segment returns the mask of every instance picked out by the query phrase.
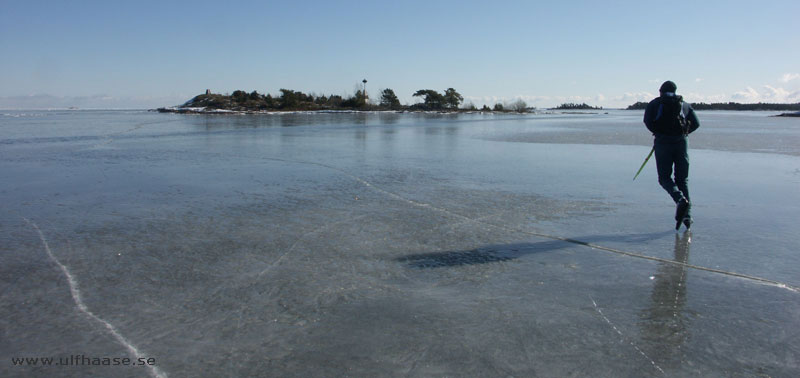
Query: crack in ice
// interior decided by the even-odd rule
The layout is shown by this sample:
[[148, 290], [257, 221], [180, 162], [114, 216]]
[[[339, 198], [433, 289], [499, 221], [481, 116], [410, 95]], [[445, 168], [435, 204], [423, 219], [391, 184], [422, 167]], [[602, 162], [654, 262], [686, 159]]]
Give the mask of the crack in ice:
[[[89, 310], [82, 298], [77, 281], [66, 266], [58, 260], [52, 252], [46, 239], [43, 233], [35, 223], [24, 217], [23, 220], [36, 230], [48, 256], [60, 269], [66, 278], [73, 301], [79, 310], [87, 316], [102, 324], [112, 335], [115, 339], [127, 349], [137, 360], [146, 357], [111, 324], [107, 321], [101, 318]], [[152, 376], [158, 378], [165, 378], [168, 376], [154, 365], [144, 365], [149, 369]]]
[[346, 222], [354, 221], [355, 220], [366, 217], [366, 215], [361, 215], [351, 218], [349, 218], [335, 222], [327, 223], [320, 226], [299, 236], [287, 250], [275, 261], [260, 272], [257, 276], [258, 278], [276, 266], [288, 255], [293, 251], [296, 246], [308, 236], [317, 233], [335, 225]]
[[[594, 307], [595, 311], [599, 313], [606, 323], [610, 325], [622, 339], [621, 341], [625, 341], [627, 339], [621, 331], [609, 320], [598, 306], [594, 299], [590, 297]], [[651, 363], [651, 365], [663, 374], [667, 374], [655, 363], [656, 362], [652, 359], [637, 346], [634, 342], [629, 340], [630, 345], [639, 353]]]
[[106, 138], [106, 140], [102, 142], [94, 144], [89, 148], [95, 148], [107, 145], [114, 142], [114, 137], [121, 135], [138, 130], [145, 126], [151, 125], [171, 123], [179, 121], [180, 120], [172, 120], [170, 121], [158, 121], [141, 123], [129, 129], [113, 133], [102, 135], [101, 138]]
[[784, 283], [759, 277], [728, 271], [690, 264], [683, 262], [646, 255], [638, 253], [625, 251], [575, 239], [546, 234], [538, 232], [518, 229], [494, 224], [471, 218], [431, 204], [410, 199], [381, 188], [359, 177], [339, 168], [325, 164], [316, 162], [265, 157], [260, 159], [293, 163], [315, 165], [334, 170], [345, 175], [367, 187], [393, 198], [418, 207], [430, 209], [440, 212], [465, 220], [511, 232], [515, 232], [548, 239], [561, 241], [626, 256], [654, 261], [699, 270], [745, 279], [788, 290], [795, 293], [800, 293], [800, 288]]

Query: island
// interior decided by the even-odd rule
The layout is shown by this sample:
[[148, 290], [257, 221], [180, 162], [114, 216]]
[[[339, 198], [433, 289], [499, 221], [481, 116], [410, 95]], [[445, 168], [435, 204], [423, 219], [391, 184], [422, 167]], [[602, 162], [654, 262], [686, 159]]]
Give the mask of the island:
[[[579, 104], [575, 103], [564, 103], [554, 108], [550, 108], [547, 110], [555, 110], [560, 111], [561, 114], [598, 114], [598, 112], [585, 111], [588, 110], [602, 110], [604, 107], [596, 107], [583, 103]], [[609, 114], [606, 111], [605, 114]]]
[[554, 108], [550, 108], [550, 110], [602, 110], [604, 107], [597, 107], [591, 106], [585, 103], [578, 104], [576, 103], [564, 103]]
[[262, 94], [255, 91], [249, 92], [237, 90], [230, 94], [217, 94], [208, 90], [203, 94], [198, 95], [179, 106], [157, 108], [153, 111], [169, 113], [225, 114], [226, 113], [249, 114], [277, 112], [314, 111], [344, 112], [357, 111], [421, 111], [454, 112], [486, 111], [499, 112], [526, 112], [531, 110], [523, 100], [517, 100], [507, 105], [497, 104], [492, 110], [486, 106], [479, 110], [471, 103], [461, 106], [464, 101], [464, 97], [451, 87], [440, 93], [431, 89], [420, 89], [411, 96], [421, 98], [422, 102], [411, 105], [402, 105], [392, 89], [384, 89], [379, 92], [379, 99], [377, 103], [370, 101], [365, 88], [357, 90], [353, 95], [346, 97], [338, 95], [316, 95], [288, 89], [280, 89], [280, 95]]

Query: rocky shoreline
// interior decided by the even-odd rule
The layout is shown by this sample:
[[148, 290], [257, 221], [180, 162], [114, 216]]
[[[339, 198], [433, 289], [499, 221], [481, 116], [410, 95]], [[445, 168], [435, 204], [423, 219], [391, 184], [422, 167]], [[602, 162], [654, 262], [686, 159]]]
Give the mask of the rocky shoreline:
[[301, 109], [291, 110], [237, 110], [196, 107], [164, 107], [147, 110], [151, 112], [185, 114], [193, 114], [216, 115], [275, 114], [311, 113], [315, 114], [320, 113], [398, 113], [453, 114], [474, 114], [478, 113], [495, 114], [600, 114], [597, 112], [577, 112], [545, 110], [547, 111], [536, 110], [528, 111], [521, 113], [509, 110], [498, 111], [492, 110], [476, 110], [464, 109], [442, 110], [411, 110], [407, 109], [397, 110], [362, 109], [328, 109], [306, 110]]
[[[481, 113], [481, 111], [467, 110], [398, 110], [356, 110], [352, 109], [338, 110], [332, 110], [328, 109], [320, 110], [240, 110], [218, 109], [199, 108], [189, 107], [185, 108], [181, 107], [171, 107], [165, 108], [150, 109], [149, 111], [164, 113], [193, 114], [215, 114], [222, 115], [259, 114], [280, 114], [303, 113], [440, 113], [444, 114], [463, 113]], [[495, 113], [490, 111], [489, 113]]]
[[[219, 109], [213, 109], [198, 107], [171, 107], [165, 108], [152, 109], [148, 110], [153, 112], [166, 113], [191, 114], [274, 114], [293, 113], [304, 112], [327, 113], [348, 113], [363, 112], [356, 110], [310, 110], [306, 111], [302, 110], [241, 110]], [[391, 112], [403, 112], [401, 111], [388, 111]]]

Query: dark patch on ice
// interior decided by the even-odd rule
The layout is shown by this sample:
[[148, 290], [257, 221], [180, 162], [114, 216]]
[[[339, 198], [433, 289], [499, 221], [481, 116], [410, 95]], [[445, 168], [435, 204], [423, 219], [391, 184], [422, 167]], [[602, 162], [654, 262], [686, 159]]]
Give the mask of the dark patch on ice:
[[468, 251], [451, 251], [421, 254], [407, 256], [398, 259], [398, 261], [407, 262], [410, 267], [417, 268], [433, 268], [453, 266], [481, 264], [496, 262], [507, 261], [516, 258], [500, 250], [488, 249], [476, 249]]
[[410, 268], [436, 268], [504, 262], [510, 261], [526, 255], [554, 251], [576, 245], [587, 245], [605, 241], [628, 242], [642, 242], [659, 238], [672, 232], [664, 232], [630, 235], [599, 235], [531, 243], [525, 242], [500, 245], [493, 245], [462, 251], [446, 251], [415, 254], [400, 257], [394, 260], [407, 264]]
[[510, 261], [529, 254], [552, 251], [567, 247], [571, 244], [561, 241], [546, 241], [537, 243], [519, 243], [503, 245], [498, 245], [482, 247], [470, 250], [460, 251], [447, 251], [416, 254], [401, 257], [395, 260], [406, 263], [410, 268], [435, 268], [482, 264]]

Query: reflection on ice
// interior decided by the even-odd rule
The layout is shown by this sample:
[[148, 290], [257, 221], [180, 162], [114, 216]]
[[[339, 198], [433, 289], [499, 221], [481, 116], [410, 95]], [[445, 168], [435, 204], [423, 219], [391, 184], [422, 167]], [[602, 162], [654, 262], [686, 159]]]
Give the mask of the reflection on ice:
[[683, 362], [680, 349], [689, 337], [690, 319], [684, 310], [687, 302], [687, 266], [683, 265], [688, 263], [691, 238], [691, 231], [686, 231], [680, 236], [675, 233], [674, 260], [682, 264], [674, 264], [660, 263], [654, 279], [651, 297], [652, 302], [651, 306], [642, 312], [639, 324], [642, 342], [646, 345], [651, 346], [652, 351], [651, 355], [655, 357], [658, 363], [667, 366], [676, 366]]

